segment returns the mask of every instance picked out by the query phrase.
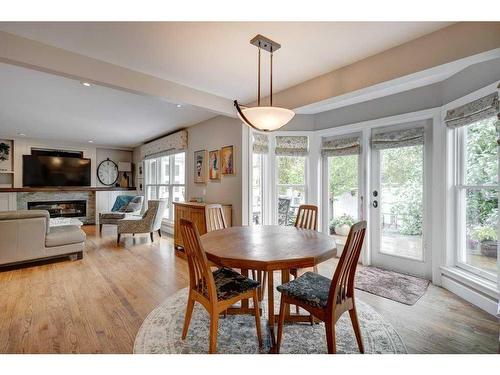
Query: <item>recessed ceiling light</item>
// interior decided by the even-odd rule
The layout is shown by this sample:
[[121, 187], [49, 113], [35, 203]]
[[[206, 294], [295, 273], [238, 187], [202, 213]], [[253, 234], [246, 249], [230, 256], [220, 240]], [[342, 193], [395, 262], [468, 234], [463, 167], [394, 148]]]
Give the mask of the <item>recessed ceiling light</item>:
[[90, 143], [91, 143], [95, 142], [92, 140], [87, 141]]
[[176, 106], [177, 108], [181, 108], [183, 106], [181, 104], [177, 104]]
[[90, 87], [92, 85], [88, 82], [81, 82], [82, 85], [86, 87]]
[[18, 133], [18, 135], [23, 137], [27, 135], [24, 133]]

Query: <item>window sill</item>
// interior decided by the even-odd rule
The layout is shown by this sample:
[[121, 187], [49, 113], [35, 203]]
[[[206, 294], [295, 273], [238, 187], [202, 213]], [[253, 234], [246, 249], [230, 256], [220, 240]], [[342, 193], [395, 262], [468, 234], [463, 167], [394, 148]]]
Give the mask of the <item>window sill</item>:
[[500, 293], [497, 285], [493, 282], [464, 270], [460, 269], [457, 267], [441, 267], [441, 274], [449, 278], [457, 281], [462, 284], [494, 299], [498, 300]]

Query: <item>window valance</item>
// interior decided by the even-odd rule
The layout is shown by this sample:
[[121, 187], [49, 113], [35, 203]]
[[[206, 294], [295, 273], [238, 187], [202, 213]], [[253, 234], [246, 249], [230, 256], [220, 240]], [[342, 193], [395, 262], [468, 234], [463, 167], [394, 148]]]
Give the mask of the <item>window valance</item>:
[[279, 156], [307, 156], [308, 152], [308, 136], [277, 136], [276, 141], [275, 154]]
[[335, 138], [324, 138], [322, 141], [321, 155], [324, 157], [361, 154], [361, 144], [359, 136], [351, 136], [353, 137]]
[[447, 127], [452, 128], [462, 127], [495, 115], [499, 112], [499, 105], [498, 92], [495, 92], [474, 101], [453, 109], [448, 110], [444, 121], [445, 121]]
[[182, 130], [177, 132], [153, 141], [145, 144], [141, 146], [140, 151], [142, 159], [147, 159], [170, 155], [187, 149], [188, 145], [188, 134], [187, 130]]
[[269, 151], [269, 138], [267, 134], [255, 133], [253, 133], [253, 153], [258, 154], [267, 154]]
[[389, 131], [377, 133], [372, 133], [372, 137], [371, 142], [372, 148], [380, 150], [380, 149], [384, 149], [424, 144], [424, 130], [423, 126], [418, 128], [414, 128], [402, 130]]

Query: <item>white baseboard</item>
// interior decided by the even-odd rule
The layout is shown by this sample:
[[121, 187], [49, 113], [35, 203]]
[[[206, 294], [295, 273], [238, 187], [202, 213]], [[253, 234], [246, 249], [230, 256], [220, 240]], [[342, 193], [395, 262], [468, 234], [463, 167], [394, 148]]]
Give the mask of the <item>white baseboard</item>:
[[164, 221], [163, 220], [161, 227], [161, 231], [171, 235], [174, 235], [174, 226], [172, 222]]
[[494, 298], [486, 295], [449, 277], [448, 275], [442, 274], [442, 286], [446, 289], [487, 312], [495, 316], [497, 315], [498, 311], [498, 301]]

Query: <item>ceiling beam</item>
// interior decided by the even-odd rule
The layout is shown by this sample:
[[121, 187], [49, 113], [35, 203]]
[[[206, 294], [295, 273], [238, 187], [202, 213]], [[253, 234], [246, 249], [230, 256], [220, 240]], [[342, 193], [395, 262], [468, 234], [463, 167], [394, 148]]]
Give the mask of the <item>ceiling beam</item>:
[[471, 56], [496, 49], [500, 47], [500, 22], [461, 22], [449, 26], [393, 48], [338, 69], [273, 94], [273, 101], [275, 105], [295, 109], [307, 106], [350, 93], [413, 74]]
[[196, 106], [223, 115], [236, 117], [232, 101], [228, 99], [169, 81], [75, 53], [12, 34], [0, 31], [0, 62], [16, 65], [73, 79], [122, 90], [142, 95], [146, 95], [161, 98], [171, 103]]

